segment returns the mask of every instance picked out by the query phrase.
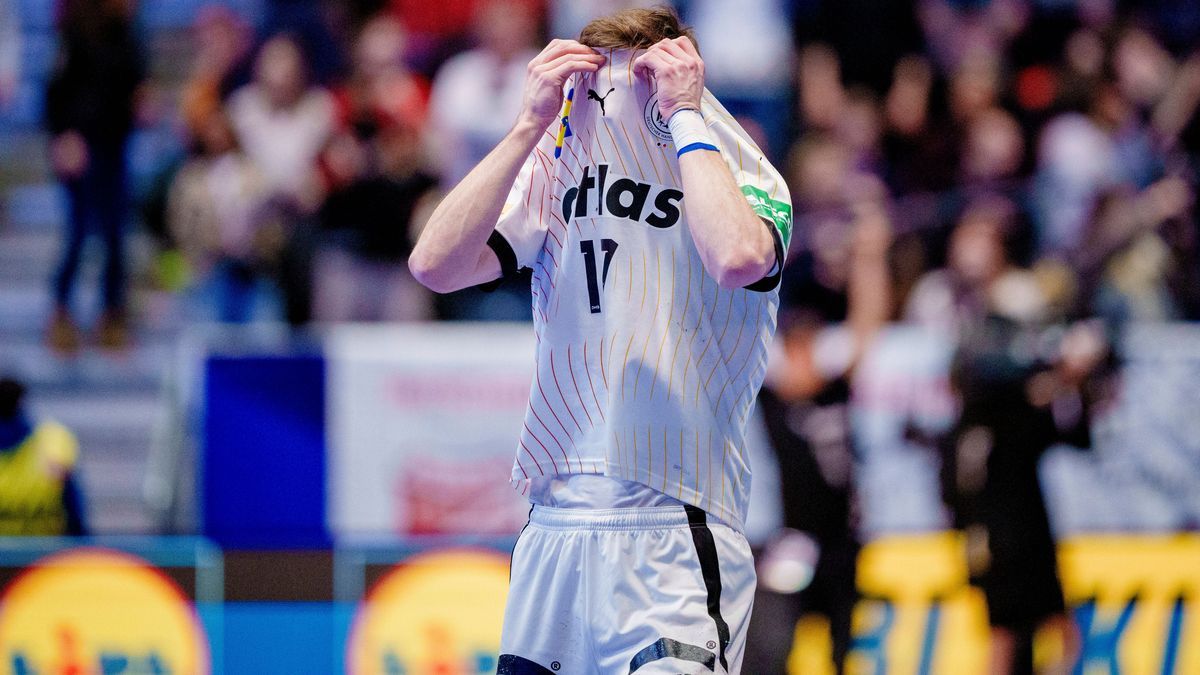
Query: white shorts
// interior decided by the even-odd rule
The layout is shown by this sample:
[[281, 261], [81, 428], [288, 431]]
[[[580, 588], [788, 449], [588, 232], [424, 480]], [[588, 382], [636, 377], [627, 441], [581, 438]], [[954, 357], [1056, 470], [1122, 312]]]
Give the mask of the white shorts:
[[740, 673], [756, 580], [752, 554], [744, 535], [726, 525], [713, 522], [699, 508], [675, 506], [597, 510], [536, 506], [514, 549], [510, 585], [502, 636], [498, 675], [535, 675]]

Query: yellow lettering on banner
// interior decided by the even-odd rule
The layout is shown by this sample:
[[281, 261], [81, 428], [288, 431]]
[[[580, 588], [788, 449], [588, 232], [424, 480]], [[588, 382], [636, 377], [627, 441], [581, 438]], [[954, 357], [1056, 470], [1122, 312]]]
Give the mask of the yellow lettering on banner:
[[[987, 630], [982, 593], [968, 585], [962, 538], [953, 532], [882, 539], [865, 546], [859, 558], [859, 587], [865, 598], [855, 610], [853, 633], [861, 646], [850, 654], [848, 668], [849, 673], [981, 673], [987, 669]], [[926, 648], [929, 640], [933, 640], [931, 652]]]
[[[1127, 675], [1200, 673], [1200, 535], [1167, 536], [1092, 536], [1072, 538], [1059, 546], [1059, 565], [1068, 607], [1082, 634], [1082, 673], [1117, 672]], [[858, 583], [863, 596], [854, 615], [854, 648], [847, 660], [848, 674], [916, 675], [949, 673], [967, 675], [987, 673], [988, 633], [983, 593], [968, 585], [962, 536], [951, 532], [923, 535], [883, 538], [865, 546], [859, 558]], [[797, 627], [796, 642], [788, 664], [791, 673], [830, 675], [828, 627], [808, 619]], [[1037, 636], [1035, 659], [1042, 664], [1060, 660], [1064, 649], [1059, 635], [1047, 630]]]
[[1200, 535], [1150, 536], [1091, 536], [1072, 539], [1059, 547], [1059, 562], [1068, 606], [1094, 606], [1094, 611], [1083, 611], [1084, 618], [1091, 614], [1091, 624], [1084, 636], [1085, 673], [1094, 667], [1108, 673], [1107, 652], [1101, 643], [1114, 631], [1123, 611], [1132, 601], [1132, 610], [1119, 637], [1117, 656], [1120, 673], [1131, 675], [1160, 675], [1167, 661], [1174, 660], [1174, 673], [1200, 673]]

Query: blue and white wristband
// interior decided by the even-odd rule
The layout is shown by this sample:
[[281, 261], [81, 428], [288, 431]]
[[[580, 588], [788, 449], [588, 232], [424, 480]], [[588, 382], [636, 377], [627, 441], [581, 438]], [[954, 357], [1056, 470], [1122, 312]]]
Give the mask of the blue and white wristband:
[[700, 112], [694, 109], [684, 109], [674, 112], [668, 121], [668, 125], [677, 149], [677, 157], [696, 150], [703, 150], [719, 152], [715, 139], [711, 136]]

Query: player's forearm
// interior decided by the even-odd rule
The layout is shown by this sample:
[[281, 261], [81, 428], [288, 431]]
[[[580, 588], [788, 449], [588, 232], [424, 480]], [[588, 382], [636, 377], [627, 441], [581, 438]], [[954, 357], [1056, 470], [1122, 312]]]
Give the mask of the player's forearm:
[[758, 281], [768, 274], [775, 263], [774, 243], [768, 228], [753, 210], [739, 189], [729, 169], [718, 152], [700, 150], [686, 153], [679, 158], [684, 195], [684, 204], [692, 237], [707, 272], [723, 287], [740, 288]]
[[521, 120], [506, 136], [435, 208], [423, 230], [409, 259], [409, 268], [417, 280], [435, 292], [450, 292], [488, 281], [499, 276], [498, 262], [492, 270], [485, 267], [486, 243], [498, 220], [506, 198], [523, 164], [545, 130], [535, 122]]

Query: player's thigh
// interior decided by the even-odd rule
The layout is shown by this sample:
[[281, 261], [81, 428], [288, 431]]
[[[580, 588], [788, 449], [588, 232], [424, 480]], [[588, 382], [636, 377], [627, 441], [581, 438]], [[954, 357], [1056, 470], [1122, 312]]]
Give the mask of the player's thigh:
[[547, 673], [589, 673], [593, 671], [586, 637], [582, 599], [579, 595], [581, 583], [577, 558], [584, 553], [575, 535], [558, 531], [549, 531], [530, 526], [520, 535], [513, 554], [509, 594], [507, 599], [501, 641], [499, 675], [525, 675]]
[[[674, 530], [662, 540], [653, 542], [652, 555], [625, 561], [608, 561], [615, 574], [602, 602], [608, 603], [611, 612], [596, 646], [600, 672], [651, 674], [708, 673], [740, 672], [755, 583], [752, 555], [743, 536], [728, 528], [718, 526], [708, 529], [709, 536], [694, 537], [689, 529]], [[598, 599], [593, 598], [593, 612]]]

